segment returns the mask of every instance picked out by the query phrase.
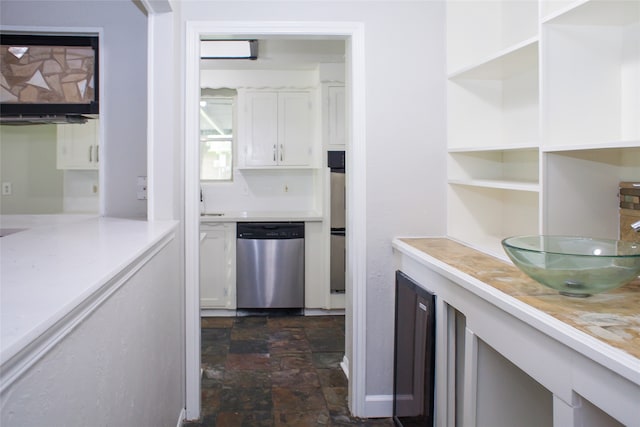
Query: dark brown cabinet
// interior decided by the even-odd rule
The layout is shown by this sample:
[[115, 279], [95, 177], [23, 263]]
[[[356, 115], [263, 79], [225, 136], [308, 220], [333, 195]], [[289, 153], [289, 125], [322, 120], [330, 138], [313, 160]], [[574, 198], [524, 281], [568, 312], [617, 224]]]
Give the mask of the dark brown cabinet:
[[435, 353], [435, 298], [433, 294], [420, 287], [417, 283], [400, 271], [396, 271], [395, 337], [394, 342], [394, 396], [393, 403], [394, 421], [397, 426], [409, 427], [418, 426], [433, 426]]

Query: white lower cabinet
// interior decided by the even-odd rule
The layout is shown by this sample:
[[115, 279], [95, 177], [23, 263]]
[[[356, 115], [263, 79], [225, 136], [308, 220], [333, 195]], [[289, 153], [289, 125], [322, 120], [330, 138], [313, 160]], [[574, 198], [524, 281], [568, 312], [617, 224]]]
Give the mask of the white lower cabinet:
[[[202, 236], [200, 247], [200, 309], [236, 310], [236, 222], [214, 223], [201, 223], [200, 230]], [[321, 221], [305, 222], [305, 309], [345, 309], [343, 300], [335, 300], [330, 292], [328, 273], [327, 253], [325, 234], [325, 230]]]
[[328, 257], [326, 242], [326, 231], [322, 222], [305, 222], [305, 308], [310, 309], [328, 309], [332, 308], [330, 302], [330, 287], [328, 275]]
[[209, 224], [201, 224], [200, 231], [205, 234], [200, 246], [200, 305], [202, 309], [236, 309], [236, 268], [235, 263], [236, 223], [211, 223]]
[[83, 124], [61, 124], [57, 125], [57, 169], [66, 170], [97, 170], [99, 165], [99, 121], [96, 119], [92, 119]]

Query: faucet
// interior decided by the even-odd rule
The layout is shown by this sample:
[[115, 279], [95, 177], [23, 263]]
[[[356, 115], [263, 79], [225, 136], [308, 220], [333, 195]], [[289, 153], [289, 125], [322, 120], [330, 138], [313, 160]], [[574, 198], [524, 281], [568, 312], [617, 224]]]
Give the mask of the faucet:
[[631, 227], [634, 231], [639, 232], [640, 232], [640, 220], [631, 224]]

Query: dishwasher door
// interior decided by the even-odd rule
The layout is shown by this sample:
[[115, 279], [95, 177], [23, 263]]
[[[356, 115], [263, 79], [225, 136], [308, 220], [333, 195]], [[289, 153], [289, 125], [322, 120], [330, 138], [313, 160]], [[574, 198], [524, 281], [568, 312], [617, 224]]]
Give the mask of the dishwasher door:
[[236, 275], [237, 285], [237, 308], [242, 309], [287, 308], [304, 308], [304, 229], [302, 224], [302, 233], [291, 232], [289, 224], [276, 229], [276, 225], [268, 224], [265, 229], [268, 233], [262, 235], [259, 231], [245, 234], [241, 233], [239, 228], [236, 250], [237, 271]]

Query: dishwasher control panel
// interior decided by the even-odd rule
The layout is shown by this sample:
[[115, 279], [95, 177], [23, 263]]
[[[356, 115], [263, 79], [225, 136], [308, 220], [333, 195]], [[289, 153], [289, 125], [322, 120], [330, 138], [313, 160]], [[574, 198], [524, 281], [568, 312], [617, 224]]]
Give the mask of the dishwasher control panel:
[[304, 222], [250, 222], [248, 223], [237, 223], [237, 239], [299, 239], [304, 238]]

